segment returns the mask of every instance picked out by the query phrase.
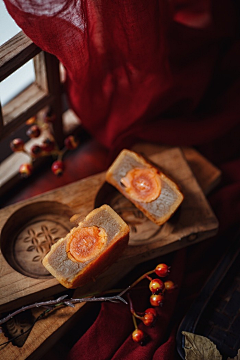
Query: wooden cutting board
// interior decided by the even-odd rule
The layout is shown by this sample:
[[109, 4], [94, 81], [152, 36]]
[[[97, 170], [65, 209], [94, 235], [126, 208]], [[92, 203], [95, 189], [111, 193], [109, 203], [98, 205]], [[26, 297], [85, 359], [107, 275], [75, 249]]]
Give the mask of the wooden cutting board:
[[[107, 203], [120, 212], [131, 227], [129, 246], [119, 260], [93, 282], [75, 291], [76, 298], [92, 292], [105, 290], [110, 288], [130, 271], [139, 263], [187, 246], [211, 237], [217, 232], [218, 222], [207, 200], [203, 191], [208, 192], [213, 182], [219, 180], [220, 172], [211, 164], [199, 154], [195, 152], [195, 164], [198, 163], [199, 176], [200, 182], [205, 177], [201, 188], [189, 164], [186, 159], [188, 155], [193, 158], [194, 151], [186, 149], [173, 148], [149, 155], [149, 158], [180, 185], [185, 197], [180, 209], [164, 226], [158, 227], [143, 216], [114, 189], [105, 183], [105, 173], [98, 174], [33, 198], [10, 206], [0, 211], [1, 248], [0, 259], [1, 276], [0, 281], [0, 313], [8, 312], [15, 308], [47, 298], [64, 290], [62, 286], [46, 272], [41, 263], [41, 259], [48, 250], [50, 245], [70, 229], [71, 225], [69, 221], [70, 216], [77, 213], [84, 217], [95, 207]], [[84, 305], [78, 304], [73, 308], [61, 309], [54, 315], [36, 324], [22, 348], [18, 349], [10, 344], [1, 351], [5, 359], [11, 359], [17, 356], [24, 359], [41, 345], [55, 331]], [[0, 338], [1, 343], [7, 339], [1, 333]]]

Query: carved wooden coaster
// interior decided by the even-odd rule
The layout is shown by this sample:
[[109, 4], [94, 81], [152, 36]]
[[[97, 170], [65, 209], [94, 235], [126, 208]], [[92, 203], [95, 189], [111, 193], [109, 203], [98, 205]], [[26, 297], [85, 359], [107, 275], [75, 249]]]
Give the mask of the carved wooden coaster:
[[9, 218], [2, 229], [1, 240], [1, 250], [3, 255], [10, 266], [17, 272], [30, 277], [39, 279], [49, 277], [49, 273], [42, 264], [42, 260], [55, 242], [68, 233], [72, 226], [69, 220], [71, 212], [68, 208], [57, 202], [35, 202], [35, 203], [21, 207], [18, 211], [14, 212]]
[[42, 278], [49, 277], [49, 273], [42, 264], [42, 260], [49, 251], [52, 245], [61, 238], [65, 236], [69, 231], [69, 227], [66, 226], [63, 218], [54, 214], [46, 214], [45, 216], [37, 217], [23, 228], [16, 237], [13, 247], [13, 253], [14, 263], [16, 264], [15, 269], [23, 274], [31, 277]]

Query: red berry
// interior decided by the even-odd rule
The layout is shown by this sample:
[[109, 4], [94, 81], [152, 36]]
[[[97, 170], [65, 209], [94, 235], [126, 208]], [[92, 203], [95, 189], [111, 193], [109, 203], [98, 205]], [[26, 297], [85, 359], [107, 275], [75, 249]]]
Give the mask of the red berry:
[[51, 169], [54, 174], [58, 176], [61, 176], [63, 174], [64, 166], [62, 161], [58, 160], [54, 162], [53, 163]]
[[149, 308], [145, 310], [144, 315], [142, 320], [145, 325], [148, 326], [153, 326], [155, 322], [157, 317], [157, 313], [156, 309], [152, 308]]
[[42, 146], [41, 146], [43, 151], [50, 152], [53, 150], [54, 150], [55, 146], [55, 145], [54, 141], [53, 141], [48, 138], [44, 140]]
[[35, 157], [40, 156], [42, 152], [42, 150], [41, 146], [37, 145], [33, 145], [35, 146], [32, 146], [31, 150], [31, 154]]
[[78, 146], [78, 142], [75, 138], [75, 137], [71, 135], [67, 137], [64, 142], [66, 148], [70, 150], [76, 149]]
[[52, 123], [54, 122], [56, 118], [55, 114], [53, 114], [52, 109], [49, 109], [49, 110], [44, 118], [44, 122], [48, 123]]
[[165, 264], [158, 264], [155, 269], [155, 273], [160, 277], [166, 277], [170, 271], [170, 268]]
[[20, 172], [21, 176], [26, 178], [27, 177], [31, 175], [33, 170], [33, 168], [31, 164], [29, 164], [25, 163], [21, 165], [19, 169], [19, 174]]
[[10, 142], [10, 147], [13, 152], [19, 152], [24, 150], [24, 143], [22, 139], [18, 138], [15, 139]]
[[31, 138], [36, 138], [40, 136], [41, 132], [41, 131], [38, 125], [34, 125], [30, 127], [27, 131], [27, 135]]
[[169, 280], [165, 282], [164, 281], [165, 289], [168, 291], [170, 291], [176, 288], [175, 283], [174, 285], [173, 281]]
[[164, 296], [161, 294], [153, 294], [152, 296], [151, 294], [150, 301], [151, 305], [154, 306], [161, 306], [163, 302]]
[[150, 308], [146, 309], [144, 313], [147, 314], [151, 313], [152, 314], [156, 317], [157, 316], [157, 312], [155, 308]]
[[141, 343], [144, 338], [144, 334], [143, 331], [139, 329], [135, 329], [132, 333], [132, 337], [133, 341], [134, 341], [139, 343], [140, 341]]
[[145, 314], [143, 317], [143, 321], [142, 319], [143, 323], [147, 326], [150, 326], [154, 323], [155, 319], [154, 315], [149, 313], [150, 314]]
[[29, 118], [26, 122], [27, 125], [31, 125], [35, 123], [36, 121], [36, 116]]
[[55, 121], [56, 117], [57, 116], [53, 115], [51, 116], [47, 116], [44, 118], [44, 122], [47, 123], [53, 123]]
[[152, 280], [151, 280], [149, 284], [149, 288], [150, 290], [153, 294], [158, 293], [164, 290], [164, 282], [162, 280], [158, 279], [154, 279]]

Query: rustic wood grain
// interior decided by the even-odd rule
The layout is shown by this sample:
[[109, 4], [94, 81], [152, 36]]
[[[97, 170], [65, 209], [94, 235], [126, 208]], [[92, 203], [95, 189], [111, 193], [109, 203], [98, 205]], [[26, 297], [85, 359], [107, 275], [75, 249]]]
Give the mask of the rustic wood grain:
[[44, 52], [40, 52], [38, 55], [33, 58], [34, 65], [35, 77], [36, 82], [41, 90], [48, 92], [48, 88], [46, 70], [45, 61], [45, 57]]
[[[190, 147], [180, 147], [187, 161], [189, 166], [205, 195], [209, 194], [214, 187], [220, 182], [221, 176], [221, 171], [213, 164], [204, 157], [196, 150]], [[134, 151], [141, 153], [148, 157], [154, 154], [163, 152], [171, 148], [170, 146], [160, 146], [155, 144], [149, 143], [137, 143], [133, 148]]]
[[[1, 112], [0, 126], [1, 130], [0, 138], [6, 137], [29, 118], [33, 116], [46, 106], [52, 106], [52, 110], [56, 117], [53, 127], [56, 141], [62, 147], [64, 138], [62, 122], [62, 114], [63, 110], [62, 101], [62, 88], [60, 79], [59, 62], [57, 58], [51, 54], [44, 52], [35, 61], [35, 67], [36, 75], [35, 82], [4, 106]], [[40, 53], [42, 50], [33, 43], [23, 32], [20, 32], [0, 47], [0, 81], [2, 81], [23, 65]]]
[[30, 39], [21, 31], [5, 43], [0, 47], [0, 81], [2, 81], [11, 74], [24, 64], [31, 59], [41, 51], [41, 49], [33, 43], [31, 39]]
[[54, 136], [56, 142], [60, 148], [63, 146], [64, 140], [62, 113], [63, 113], [62, 95], [62, 91], [60, 79], [60, 74], [59, 61], [56, 57], [46, 52], [44, 54], [45, 59], [46, 71], [47, 81], [49, 94], [53, 97], [54, 101], [52, 102], [51, 107], [52, 112], [55, 116], [55, 120], [52, 125], [53, 126]]
[[[218, 222], [188, 164], [181, 150], [175, 148], [159, 153], [150, 156], [150, 160], [158, 165], [178, 182], [184, 192], [185, 198], [181, 210], [174, 221], [155, 237], [139, 242], [143, 245], [136, 245], [137, 237], [135, 243], [129, 246], [118, 261], [91, 283], [75, 291], [75, 298], [97, 290], [102, 291], [110, 288], [137, 265], [142, 262], [206, 239], [216, 233], [218, 226]], [[84, 218], [94, 207], [97, 195], [102, 191], [106, 173], [101, 173], [20, 203], [15, 204], [0, 211], [1, 243], [10, 240], [3, 238], [14, 225], [11, 221], [16, 213], [28, 205], [49, 201], [61, 203], [65, 209], [69, 209], [69, 213], [77, 213]], [[41, 300], [51, 295], [63, 291], [63, 287], [54, 279], [37, 279], [26, 276], [14, 270], [1, 254], [0, 259], [1, 276], [0, 281], [1, 294], [0, 305], [0, 311], [9, 311], [24, 304]], [[46, 319], [37, 322], [23, 347], [19, 349], [10, 344], [1, 350], [1, 355], [5, 360], [14, 358], [25, 359], [29, 356], [33, 359], [40, 359], [47, 350], [52, 346], [62, 333], [62, 326], [67, 329], [66, 323], [83, 305], [79, 305], [74, 308], [65, 308], [58, 311]], [[200, 177], [205, 179], [209, 190], [209, 178], [215, 170], [206, 160], [206, 168], [200, 169], [205, 171], [205, 175]], [[0, 334], [0, 343], [6, 341], [5, 336]], [[195, 160], [198, 161], [198, 153]], [[6, 224], [10, 220], [10, 224]]]
[[18, 127], [30, 118], [34, 116], [45, 107], [53, 102], [54, 98], [51, 94], [48, 94], [39, 88], [37, 84], [33, 83], [24, 90], [16, 97], [12, 100], [7, 103], [2, 109], [4, 126], [1, 135], [1, 139], [9, 135]]

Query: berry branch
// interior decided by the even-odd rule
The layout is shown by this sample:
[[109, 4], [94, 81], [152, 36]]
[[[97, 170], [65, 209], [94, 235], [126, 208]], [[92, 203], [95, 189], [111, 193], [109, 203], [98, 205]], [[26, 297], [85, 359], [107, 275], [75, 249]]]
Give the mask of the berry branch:
[[[15, 316], [27, 310], [35, 308], [43, 307], [47, 309], [35, 320], [33, 325], [40, 319], [52, 310], [62, 306], [67, 306], [74, 307], [74, 304], [85, 302], [101, 302], [105, 301], [114, 302], [121, 302], [125, 304], [129, 304], [130, 311], [132, 315], [134, 327], [134, 331], [132, 333], [132, 340], [142, 345], [145, 343], [146, 337], [145, 333], [140, 328], [139, 330], [137, 321], [141, 321], [146, 327], [154, 326], [157, 319], [157, 314], [156, 307], [163, 305], [164, 296], [167, 291], [170, 291], [176, 288], [175, 284], [171, 280], [163, 281], [159, 277], [164, 278], [170, 273], [170, 268], [165, 264], [158, 264], [155, 269], [146, 273], [141, 276], [129, 286], [123, 290], [113, 290], [107, 291], [103, 294], [119, 292], [117, 295], [109, 296], [103, 296], [95, 297], [96, 293], [83, 298], [68, 298], [68, 295], [61, 296], [54, 300], [39, 302], [25, 306], [8, 315], [0, 320], [0, 327]], [[147, 308], [143, 313], [137, 313], [134, 309], [133, 303], [130, 294], [130, 290], [133, 288], [144, 279], [149, 280], [149, 288], [151, 292], [150, 301], [151, 307]], [[151, 273], [157, 275], [159, 278], [155, 278], [150, 277]], [[127, 294], [128, 302], [122, 296]], [[13, 340], [12, 339], [7, 342], [5, 344]], [[30, 331], [32, 327], [28, 330]], [[0, 344], [1, 347], [3, 344]]]
[[[132, 333], [132, 340], [138, 343], [143, 346], [146, 340], [146, 336], [142, 330], [138, 328], [137, 319], [141, 321], [145, 326], [154, 326], [157, 319], [157, 312], [155, 308], [163, 305], [164, 297], [166, 291], [170, 291], [176, 288], [175, 284], [171, 280], [165, 281], [161, 280], [160, 278], [165, 278], [170, 272], [170, 268], [165, 264], [158, 264], [155, 269], [144, 274], [135, 281], [129, 288], [130, 289], [137, 285], [141, 280], [145, 279], [149, 280], [149, 288], [151, 292], [150, 303], [153, 307], [152, 308], [148, 308], [141, 314], [135, 312], [132, 301], [128, 292], [128, 298], [130, 307], [130, 311], [132, 315], [134, 326], [134, 330]], [[159, 278], [154, 278], [150, 277], [151, 273], [157, 275]]]
[[43, 119], [37, 116], [30, 118], [25, 124], [30, 126], [26, 132], [27, 136], [31, 139], [38, 139], [43, 132], [47, 132], [47, 136], [41, 143], [33, 145], [29, 151], [26, 149], [24, 141], [22, 139], [18, 138], [13, 139], [10, 144], [11, 150], [14, 152], [22, 152], [28, 155], [30, 161], [21, 165], [19, 169], [19, 172], [22, 177], [27, 177], [31, 175], [33, 171], [33, 162], [38, 158], [43, 157], [52, 156], [57, 159], [52, 163], [51, 169], [54, 174], [58, 176], [62, 175], [64, 170], [64, 166], [62, 158], [66, 151], [76, 149], [78, 146], [78, 142], [75, 137], [71, 135], [65, 138], [64, 143], [63, 149], [59, 149], [54, 137], [52, 129], [52, 124], [55, 120], [55, 116], [50, 110], [44, 115]]

